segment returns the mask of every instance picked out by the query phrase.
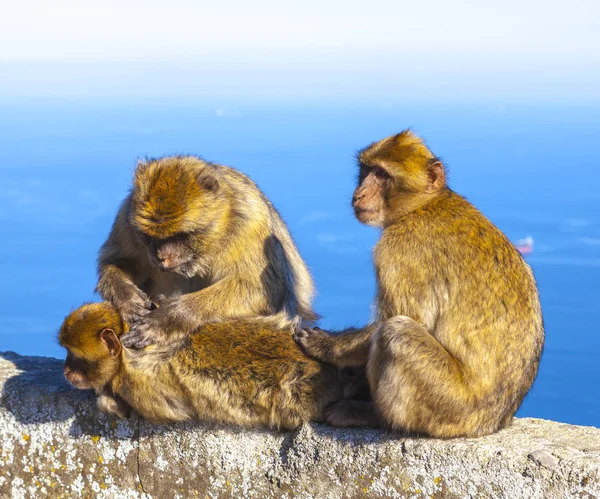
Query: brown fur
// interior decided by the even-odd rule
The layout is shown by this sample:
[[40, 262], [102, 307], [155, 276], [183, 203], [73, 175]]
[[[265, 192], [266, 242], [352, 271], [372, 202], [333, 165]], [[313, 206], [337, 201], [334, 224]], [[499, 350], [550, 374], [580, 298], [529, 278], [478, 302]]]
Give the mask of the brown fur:
[[123, 348], [118, 339], [126, 329], [121, 318], [109, 303], [86, 304], [68, 316], [59, 333], [59, 342], [69, 350], [64, 374], [76, 388], [93, 389], [100, 395], [99, 405], [102, 410], [124, 417], [130, 407], [149, 420], [155, 422], [168, 422], [198, 419], [283, 429], [293, 429], [310, 420], [321, 420], [324, 406], [340, 399], [342, 389], [337, 369], [309, 358], [294, 342], [289, 327], [284, 332], [260, 322], [242, 320], [205, 324], [192, 335], [182, 339], [178, 345], [162, 346], [153, 345], [139, 351]]
[[[315, 319], [311, 304], [314, 287], [310, 274], [280, 216], [269, 201], [248, 177], [229, 167], [213, 164], [192, 156], [177, 156], [141, 162], [136, 169], [132, 191], [122, 204], [108, 239], [100, 250], [98, 291], [102, 297], [117, 307], [133, 328], [124, 342], [129, 346], [141, 348], [151, 343], [166, 343], [175, 334], [187, 335], [203, 323], [242, 318], [264, 318], [281, 329], [287, 326], [298, 327]], [[152, 311], [152, 302], [161, 304], [158, 309]]]
[[[338, 366], [365, 365], [374, 403], [384, 423], [392, 427], [438, 437], [477, 436], [494, 432], [509, 423], [532, 384], [537, 372], [544, 339], [543, 323], [537, 289], [531, 270], [508, 239], [470, 203], [447, 187], [442, 164], [411, 131], [406, 131], [369, 146], [359, 154], [360, 176], [353, 203], [358, 220], [384, 228], [374, 252], [374, 258], [378, 287], [376, 321], [364, 329], [333, 336], [317, 329], [300, 332], [296, 339], [311, 356]], [[355, 424], [356, 415], [346, 422], [343, 406], [329, 421], [333, 424]]]

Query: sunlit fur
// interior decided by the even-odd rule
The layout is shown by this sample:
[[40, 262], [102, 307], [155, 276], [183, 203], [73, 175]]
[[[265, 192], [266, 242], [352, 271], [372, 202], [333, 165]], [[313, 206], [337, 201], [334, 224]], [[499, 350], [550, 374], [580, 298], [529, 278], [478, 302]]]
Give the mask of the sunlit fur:
[[[508, 424], [532, 385], [537, 372], [544, 339], [543, 323], [536, 284], [531, 270], [508, 239], [470, 203], [447, 187], [442, 164], [411, 131], [406, 131], [369, 146], [359, 154], [359, 162], [373, 168], [383, 168], [389, 177], [380, 182], [373, 180], [360, 201], [366, 209], [378, 210], [382, 235], [373, 252], [378, 287], [376, 321], [364, 329], [347, 332], [335, 338], [315, 329], [300, 333], [296, 339], [315, 358], [338, 365], [365, 365], [373, 399], [384, 423], [392, 427], [440, 437], [477, 436], [494, 432]], [[327, 421], [344, 424], [344, 413]]]
[[[173, 312], [160, 324], [182, 332], [189, 332], [203, 323], [237, 318], [268, 317], [270, 322], [280, 327], [295, 326], [315, 319], [311, 304], [314, 288], [311, 276], [284, 223], [271, 203], [248, 177], [232, 168], [207, 162], [193, 156], [174, 156], [140, 162], [135, 172], [132, 191], [123, 202], [109, 236], [100, 251], [98, 291], [102, 297], [117, 306], [127, 321], [131, 321], [148, 314], [144, 309], [145, 294], [154, 302], [161, 294], [169, 298], [180, 298]], [[156, 314], [168, 313], [166, 308]]]
[[254, 321], [234, 321], [206, 324], [178, 344], [166, 347], [152, 346], [139, 351], [122, 348], [116, 358], [110, 357], [102, 346], [98, 332], [110, 327], [119, 337], [123, 331], [121, 318], [108, 303], [86, 304], [68, 316], [59, 333], [60, 343], [72, 353], [71, 347], [75, 345], [84, 362], [94, 358], [95, 370], [82, 372], [99, 395], [99, 405], [102, 410], [115, 413], [122, 417], [129, 406], [149, 420], [155, 422], [168, 422], [198, 419], [233, 423], [246, 426], [261, 426], [280, 429], [293, 429], [310, 420], [321, 420], [324, 407], [342, 397], [338, 370], [307, 357], [294, 342], [289, 329], [282, 331]]
[[100, 337], [103, 330], [107, 328], [112, 328], [118, 336], [128, 330], [128, 326], [122, 319], [117, 311], [108, 303], [87, 304], [73, 312], [66, 318], [59, 331], [58, 338], [60, 344], [69, 349], [66, 365], [65, 374], [71, 383], [78, 388], [86, 389], [91, 388], [100, 390], [114, 374], [116, 367]]

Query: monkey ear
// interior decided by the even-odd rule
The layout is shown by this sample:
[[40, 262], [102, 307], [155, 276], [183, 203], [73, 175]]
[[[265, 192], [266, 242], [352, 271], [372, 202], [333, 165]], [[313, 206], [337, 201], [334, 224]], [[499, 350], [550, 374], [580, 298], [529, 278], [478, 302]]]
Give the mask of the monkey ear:
[[197, 178], [198, 184], [207, 190], [214, 192], [218, 190], [219, 186], [219, 182], [214, 176], [210, 174], [202, 173]]
[[427, 172], [429, 181], [427, 191], [430, 193], [436, 192], [443, 188], [446, 184], [445, 174], [445, 170], [443, 165], [440, 160], [436, 160], [431, 162], [428, 166], [428, 170]]
[[120, 354], [122, 346], [113, 329], [105, 328], [100, 334], [100, 336], [107, 349], [110, 356], [114, 358]]

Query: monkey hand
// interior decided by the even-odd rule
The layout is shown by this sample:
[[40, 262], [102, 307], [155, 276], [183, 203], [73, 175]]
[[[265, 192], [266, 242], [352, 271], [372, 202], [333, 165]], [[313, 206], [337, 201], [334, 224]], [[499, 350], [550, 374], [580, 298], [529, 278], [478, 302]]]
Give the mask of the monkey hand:
[[335, 346], [334, 336], [323, 330], [317, 327], [313, 328], [306, 328], [295, 333], [293, 337], [294, 341], [310, 356], [318, 360], [325, 362], [329, 361], [333, 352], [334, 344]]
[[164, 345], [180, 337], [181, 333], [185, 333], [188, 329], [183, 319], [185, 315], [181, 313], [181, 300], [177, 299], [168, 299], [161, 295], [158, 299], [158, 307], [150, 313], [142, 317], [132, 324], [128, 333], [121, 337], [122, 345], [128, 348], [141, 349], [153, 344]]
[[155, 308], [146, 293], [133, 284], [129, 284], [122, 294], [128, 298], [120, 300], [113, 300], [113, 304], [120, 312], [125, 322], [132, 324], [147, 316]]
[[100, 394], [98, 398], [98, 406], [101, 411], [107, 414], [112, 414], [116, 416], [121, 419], [127, 419], [131, 414], [131, 409], [127, 403], [122, 399], [120, 397], [116, 397], [111, 394], [105, 392]]

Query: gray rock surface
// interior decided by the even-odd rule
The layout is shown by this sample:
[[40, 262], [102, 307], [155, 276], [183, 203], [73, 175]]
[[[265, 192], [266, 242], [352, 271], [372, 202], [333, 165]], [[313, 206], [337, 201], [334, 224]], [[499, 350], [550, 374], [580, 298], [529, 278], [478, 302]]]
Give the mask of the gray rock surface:
[[71, 389], [62, 378], [62, 360], [0, 353], [0, 496], [9, 498], [42, 497], [154, 497], [307, 497], [323, 498], [362, 497], [485, 497], [529, 498], [600, 497], [600, 428], [574, 426], [536, 419], [519, 419], [507, 429], [486, 438], [443, 441], [434, 439], [402, 438], [397, 434], [371, 430], [340, 430], [317, 424], [306, 425], [297, 432], [285, 433], [202, 424], [152, 426], [134, 417], [127, 421], [112, 420], [97, 412], [93, 394]]

